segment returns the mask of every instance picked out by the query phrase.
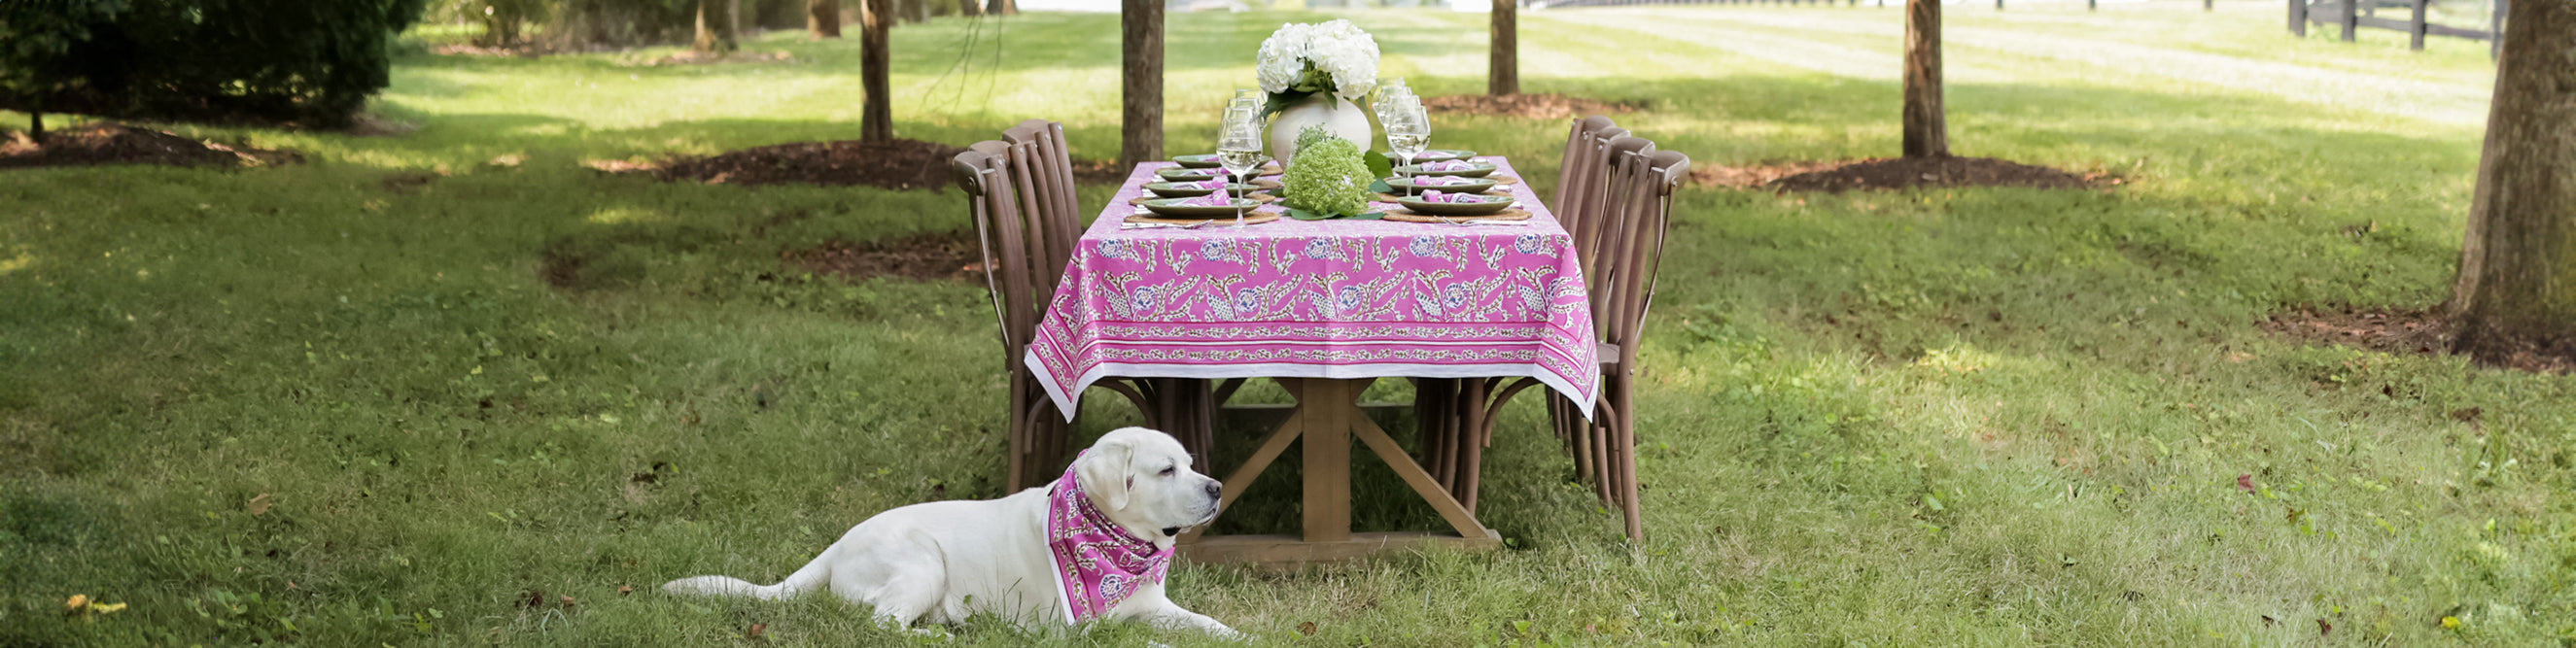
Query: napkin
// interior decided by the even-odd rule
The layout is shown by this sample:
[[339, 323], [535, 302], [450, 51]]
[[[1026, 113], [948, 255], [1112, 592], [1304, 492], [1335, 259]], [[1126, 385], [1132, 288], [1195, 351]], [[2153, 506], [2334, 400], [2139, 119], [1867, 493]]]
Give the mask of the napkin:
[[1492, 202], [1486, 198], [1474, 194], [1454, 193], [1446, 193], [1436, 190], [1431, 190], [1424, 193], [1420, 201], [1430, 203], [1479, 203]]
[[1449, 160], [1447, 161], [1433, 162], [1422, 165], [1422, 169], [1428, 171], [1462, 171], [1482, 168], [1480, 164], [1458, 160]]
[[1419, 187], [1452, 186], [1457, 185], [1476, 184], [1482, 182], [1480, 180], [1450, 176], [1425, 176], [1412, 179], [1412, 185]]

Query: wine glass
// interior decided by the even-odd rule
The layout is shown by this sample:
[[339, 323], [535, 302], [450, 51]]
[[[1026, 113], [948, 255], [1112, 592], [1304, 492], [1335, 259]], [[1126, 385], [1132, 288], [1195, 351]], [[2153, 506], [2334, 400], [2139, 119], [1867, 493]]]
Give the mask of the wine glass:
[[[1228, 172], [1226, 177], [1220, 179], [1220, 195], [1226, 196], [1230, 206], [1237, 197], [1231, 190], [1231, 185], [1240, 178], [1248, 184], [1250, 173], [1265, 162], [1262, 149], [1259, 107], [1251, 105], [1229, 105], [1224, 114], [1217, 149], [1219, 163]], [[1237, 208], [1236, 227], [1242, 227], [1246, 209]]]
[[1390, 149], [1394, 148], [1394, 125], [1408, 102], [1418, 103], [1418, 97], [1414, 95], [1401, 78], [1396, 78], [1377, 89], [1378, 96], [1372, 107], [1381, 127], [1388, 129]]
[[1424, 108], [1417, 98], [1405, 98], [1397, 101], [1382, 121], [1390, 150], [1402, 158], [1403, 166], [1411, 166], [1415, 157], [1424, 151], [1431, 133], [1431, 126]]

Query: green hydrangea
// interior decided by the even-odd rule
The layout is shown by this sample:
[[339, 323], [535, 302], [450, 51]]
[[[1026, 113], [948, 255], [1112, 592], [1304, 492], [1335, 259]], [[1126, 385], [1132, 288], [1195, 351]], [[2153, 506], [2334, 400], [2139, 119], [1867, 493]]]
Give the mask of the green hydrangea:
[[1355, 143], [1327, 133], [1319, 126], [1311, 126], [1300, 132], [1293, 162], [1286, 170], [1280, 193], [1287, 207], [1326, 216], [1352, 216], [1364, 213], [1368, 205], [1372, 177], [1364, 159], [1364, 153]]

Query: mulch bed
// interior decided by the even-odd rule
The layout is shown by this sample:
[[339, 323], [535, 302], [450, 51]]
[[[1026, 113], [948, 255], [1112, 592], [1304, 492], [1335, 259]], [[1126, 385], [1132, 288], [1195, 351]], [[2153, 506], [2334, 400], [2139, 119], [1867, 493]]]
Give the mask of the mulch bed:
[[47, 132], [47, 142], [39, 147], [22, 132], [13, 132], [8, 140], [0, 142], [0, 168], [13, 168], [118, 164], [153, 164], [179, 166], [255, 167], [300, 162], [301, 156], [293, 152], [200, 140], [166, 132], [107, 122], [97, 122]]
[[1508, 116], [1535, 119], [1558, 119], [1589, 115], [1626, 113], [1635, 111], [1638, 107], [1631, 104], [1551, 94], [1484, 95], [1455, 95], [1423, 98], [1423, 105], [1433, 113]]
[[962, 148], [918, 140], [898, 139], [883, 143], [867, 143], [856, 140], [791, 143], [737, 150], [712, 156], [676, 158], [655, 162], [591, 161], [584, 164], [608, 173], [647, 173], [665, 182], [690, 181], [712, 184], [754, 185], [800, 183], [830, 186], [866, 185], [892, 189], [925, 189], [949, 186], [952, 181], [948, 163]]
[[979, 278], [982, 272], [981, 248], [971, 234], [960, 232], [943, 232], [910, 235], [893, 239], [856, 243], [834, 239], [814, 248], [781, 251], [780, 258], [790, 266], [820, 275], [859, 279], [878, 277], [898, 277], [921, 281]]
[[[2438, 355], [2449, 353], [2455, 338], [2454, 326], [2432, 311], [2399, 311], [2383, 309], [2300, 309], [2272, 315], [2256, 323], [2258, 328], [2275, 336], [2310, 344], [2360, 347], [2393, 354]], [[2503, 364], [2505, 368], [2537, 373], [2554, 374], [2576, 372], [2576, 362], [2543, 354], [2523, 353]]]
[[2024, 187], [2051, 189], [2087, 189], [2121, 185], [2125, 181], [2101, 172], [2082, 174], [1991, 158], [1949, 156], [1936, 158], [1880, 158], [1840, 162], [1795, 162], [1736, 167], [1694, 165], [1692, 172], [1694, 185], [1770, 189], [1775, 191], [1836, 193], [1864, 189], [1898, 190], [1915, 188]]

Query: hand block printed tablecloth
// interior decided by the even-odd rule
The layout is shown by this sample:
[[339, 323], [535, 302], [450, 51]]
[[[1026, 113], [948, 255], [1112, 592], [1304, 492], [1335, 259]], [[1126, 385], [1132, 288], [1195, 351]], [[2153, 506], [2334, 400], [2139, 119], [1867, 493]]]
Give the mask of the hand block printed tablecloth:
[[[1121, 229], [1122, 219], [1138, 210], [1130, 203], [1167, 163], [1141, 163], [1081, 239], [1024, 360], [1069, 420], [1084, 389], [1105, 376], [1205, 378], [1272, 377], [1322, 378], [1532, 376], [1591, 411], [1600, 378], [1586, 288], [1570, 236], [1524, 183], [1509, 185], [1510, 193], [1535, 216], [1524, 226], [1429, 224], [1386, 221], [1278, 221], [1238, 229], [1219, 224], [1193, 229]], [[1502, 165], [1497, 175], [1518, 176], [1502, 158], [1478, 158]]]

